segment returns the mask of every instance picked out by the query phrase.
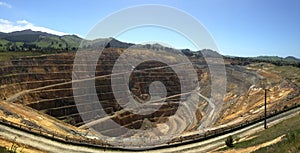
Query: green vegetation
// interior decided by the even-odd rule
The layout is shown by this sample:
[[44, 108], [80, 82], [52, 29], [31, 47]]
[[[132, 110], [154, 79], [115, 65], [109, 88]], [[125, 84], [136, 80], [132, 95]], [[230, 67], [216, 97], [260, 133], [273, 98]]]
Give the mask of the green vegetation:
[[264, 56], [260, 57], [223, 57], [226, 59], [231, 60], [235, 60], [230, 64], [235, 65], [239, 65], [244, 66], [248, 65], [252, 63], [260, 63], [264, 62], [265, 63], [269, 63], [273, 64], [277, 66], [289, 66], [300, 67], [300, 59], [298, 59], [294, 57], [291, 56], [284, 58], [279, 57], [275, 56]]
[[0, 61], [13, 59], [14, 58], [28, 56], [36, 56], [44, 54], [73, 51], [77, 50], [82, 39], [75, 35], [71, 35], [59, 36], [46, 33], [28, 30], [23, 30], [25, 31], [21, 31], [9, 33], [0, 33]]
[[274, 67], [269, 67], [270, 70], [280, 74], [290, 80], [295, 83], [300, 83], [300, 69], [299, 67], [287, 66], [283, 66], [277, 67], [279, 66], [272, 66]]
[[285, 152], [294, 153], [299, 153], [300, 151], [300, 130], [295, 130], [297, 131], [289, 132], [283, 139], [283, 140], [278, 143], [272, 145], [267, 147], [261, 148], [258, 150], [253, 152], [256, 153], [274, 153], [276, 152], [281, 153]]
[[0, 51], [4, 52], [7, 51], [34, 51], [45, 50], [49, 51], [58, 50], [67, 50], [65, 51], [72, 50], [77, 50], [79, 45], [80, 39], [74, 40], [76, 38], [71, 39], [70, 36], [55, 37], [55, 36], [48, 37], [44, 36], [40, 36], [39, 39], [33, 42], [13, 42], [2, 39], [0, 39]]
[[[16, 136], [15, 138], [11, 146], [12, 147], [7, 148], [3, 147], [0, 146], [0, 153], [17, 153], [18, 152], [17, 149], [19, 149], [19, 145], [16, 144]], [[20, 153], [24, 151], [22, 150], [25, 148], [21, 148], [20, 152], [19, 150]]]
[[[257, 152], [273, 152], [271, 153], [278, 152], [298, 152], [296, 153], [300, 152], [300, 114], [299, 114], [295, 116], [271, 127], [263, 131], [259, 132], [255, 134], [256, 137], [250, 140], [243, 141], [238, 143], [234, 144], [234, 149], [241, 148], [246, 148], [258, 145], [266, 142], [271, 141], [283, 135], [284, 135], [283, 140], [278, 143], [272, 145], [261, 149], [257, 150]], [[227, 147], [222, 149], [222, 150], [226, 149], [230, 149]]]
[[12, 153], [12, 152], [8, 150], [4, 147], [1, 147], [0, 145], [0, 153]]
[[227, 137], [227, 139], [225, 141], [226, 146], [232, 148], [230, 147], [234, 147], [233, 143], [233, 139], [232, 136], [231, 136]]
[[68, 51], [72, 50], [74, 51], [78, 49], [79, 45], [82, 40], [83, 39], [75, 35], [71, 35], [59, 36], [46, 33], [42, 32], [38, 32], [29, 30], [25, 30], [23, 31], [16, 32], [10, 33], [2, 33], [0, 36], [0, 52], [15, 51], [63, 51], [61, 50]]
[[300, 85], [300, 67], [290, 66], [278, 66], [271, 64], [257, 64], [253, 65], [249, 65], [250, 67], [255, 68], [263, 68], [276, 73], [279, 74], [289, 80], [296, 84]]

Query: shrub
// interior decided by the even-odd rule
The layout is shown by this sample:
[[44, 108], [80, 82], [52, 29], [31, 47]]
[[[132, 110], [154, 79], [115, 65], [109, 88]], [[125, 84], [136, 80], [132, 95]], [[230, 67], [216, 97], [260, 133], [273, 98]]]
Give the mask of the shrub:
[[226, 146], [232, 148], [230, 147], [234, 147], [233, 143], [233, 139], [232, 136], [228, 136], [226, 140], [225, 141]]

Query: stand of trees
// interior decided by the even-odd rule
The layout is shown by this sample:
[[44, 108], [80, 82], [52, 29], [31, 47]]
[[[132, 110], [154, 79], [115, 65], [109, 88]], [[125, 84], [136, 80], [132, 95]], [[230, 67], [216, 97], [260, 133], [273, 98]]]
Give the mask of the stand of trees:
[[252, 63], [257, 63], [261, 62], [275, 64], [273, 65], [280, 66], [290, 66], [299, 67], [300, 69], [300, 61], [295, 61], [287, 60], [283, 58], [277, 58], [275, 59], [271, 57], [269, 59], [265, 58], [266, 59], [254, 58], [237, 57], [225, 57], [225, 59], [227, 59], [232, 60], [231, 64], [234, 65], [239, 65], [244, 66], [248, 65]]
[[46, 47], [41, 47], [34, 43], [23, 43], [22, 45], [18, 44], [15, 42], [7, 42], [9, 43], [5, 44], [6, 45], [0, 44], [0, 51], [4, 52], [7, 51], [75, 51], [79, 48], [78, 47], [74, 47], [69, 45], [66, 43], [65, 48], [62, 44], [58, 44], [58, 47], [54, 47], [53, 45], [50, 45]]

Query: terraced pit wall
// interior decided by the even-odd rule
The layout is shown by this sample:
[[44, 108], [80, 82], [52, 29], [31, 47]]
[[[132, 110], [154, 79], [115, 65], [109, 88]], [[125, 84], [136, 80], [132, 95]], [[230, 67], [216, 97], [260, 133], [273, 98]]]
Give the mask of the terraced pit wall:
[[[74, 55], [70, 54], [64, 54], [36, 57], [21, 58], [4, 63], [0, 70], [1, 80], [0, 97], [4, 100], [9, 100], [12, 102], [20, 103], [76, 126], [84, 125], [74, 101], [71, 79]], [[128, 87], [136, 99], [142, 101], [146, 101], [150, 99], [149, 90], [149, 85], [154, 81], [162, 81], [167, 88], [167, 97], [172, 97], [165, 100], [165, 102], [159, 110], [152, 114], [142, 116], [136, 115], [126, 112], [120, 114], [112, 119], [122, 126], [139, 129], [145, 117], [151, 121], [165, 120], [164, 118], [175, 113], [179, 101], [181, 92], [180, 83], [174, 71], [169, 67], [162, 63], [151, 61], [137, 67], [135, 72], [130, 76], [131, 81], [129, 86], [120, 84], [120, 86], [128, 86]], [[98, 62], [95, 73], [96, 75], [95, 83], [98, 97], [103, 109], [103, 110], [95, 110], [95, 106], [99, 105], [98, 101], [86, 101], [84, 115], [89, 117], [95, 120], [95, 112], [99, 111], [97, 118], [103, 118], [103, 111], [109, 116], [122, 109], [117, 103], [121, 101], [128, 101], [128, 99], [115, 99], [111, 86], [111, 72], [115, 62], [119, 55], [118, 51], [109, 49], [104, 51]], [[88, 100], [91, 93], [86, 93], [79, 95], [81, 99]], [[88, 69], [89, 65], [82, 65], [83, 70]], [[123, 94], [127, 95], [131, 93], [125, 92]]]
[[[8, 61], [2, 61], [0, 71], [0, 98], [9, 102], [20, 103], [52, 116], [67, 123], [77, 126], [85, 125], [75, 105], [74, 98], [72, 84], [72, 72], [75, 53], [65, 53], [60, 54], [34, 57], [26, 57]], [[154, 81], [159, 81], [163, 82], [167, 90], [167, 98], [160, 109], [154, 113], [147, 115], [136, 115], [129, 112], [122, 112], [119, 103], [126, 103], [129, 99], [116, 99], [112, 93], [111, 82], [111, 72], [116, 60], [122, 52], [120, 49], [106, 49], [97, 62], [95, 77], [96, 93], [102, 107], [101, 110], [94, 109], [99, 105], [99, 101], [90, 101], [90, 93], [84, 93], [77, 95], [83, 100], [84, 110], [81, 114], [92, 120], [99, 119], [108, 116], [120, 125], [133, 129], [140, 129], [144, 119], [148, 119], [151, 122], [164, 122], [176, 112], [179, 99], [184, 97], [177, 93], [181, 93], [180, 84], [173, 71], [163, 63], [151, 61], [139, 65], [131, 75], [129, 84], [121, 84], [118, 86], [128, 87], [131, 92], [118, 91], [128, 97], [131, 95], [141, 102], [149, 100], [149, 85]], [[222, 114], [218, 120], [217, 125], [239, 123], [246, 120], [250, 121], [261, 116], [263, 113], [262, 107], [264, 96], [263, 90], [259, 82], [261, 76], [268, 79], [271, 88], [268, 110], [271, 112], [280, 112], [284, 107], [295, 103], [299, 93], [299, 88], [287, 80], [281, 78], [274, 74], [267, 72], [262, 72], [255, 70], [248, 70], [242, 67], [226, 65], [227, 79], [227, 93], [224, 99], [225, 102], [223, 107]], [[189, 57], [196, 69], [201, 89], [200, 93], [209, 98], [210, 96], [210, 77], [209, 70], [204, 59], [197, 57]], [[203, 110], [208, 103], [203, 99], [200, 99], [199, 111], [195, 112], [198, 120], [195, 124], [199, 124], [204, 114]], [[108, 129], [104, 127], [98, 127], [107, 133], [115, 133], [114, 129]], [[89, 71], [89, 65], [81, 65], [83, 71]], [[187, 73], [185, 80], [191, 79]], [[117, 111], [119, 115], [114, 115]], [[82, 85], [86, 84], [82, 81]], [[120, 77], [122, 80], [122, 73]]]

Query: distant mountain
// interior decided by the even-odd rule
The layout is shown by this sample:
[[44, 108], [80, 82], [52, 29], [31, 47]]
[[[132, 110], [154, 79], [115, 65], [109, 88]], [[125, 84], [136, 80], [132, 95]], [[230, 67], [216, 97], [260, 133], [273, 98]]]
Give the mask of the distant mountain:
[[7, 34], [7, 33], [0, 32], [0, 39], [4, 38]]
[[[86, 40], [75, 35], [68, 35], [60, 36], [39, 31], [34, 31], [27, 29], [29, 30], [18, 31], [7, 33], [0, 32], [0, 51], [40, 51], [44, 52], [59, 51], [63, 52], [68, 51], [76, 51], [79, 47], [85, 49], [96, 49], [105, 47], [106, 48], [127, 48], [132, 47], [149, 49], [156, 50], [164, 50], [170, 52], [175, 52], [179, 51], [188, 56], [203, 57], [203, 53], [208, 57], [215, 57], [217, 53], [219, 55], [219, 53], [209, 49], [205, 49], [198, 51], [192, 51], [188, 49], [176, 49], [164, 46], [158, 43], [150, 44], [137, 44], [122, 42], [116, 39], [112, 38], [104, 38], [92, 40]], [[269, 56], [247, 57], [236, 57], [224, 56], [224, 58], [231, 59], [238, 59], [241, 65], [245, 65], [254, 61], [269, 62], [278, 65], [297, 65], [300, 61], [300, 59], [290, 56], [284, 58], [276, 56]]]
[[279, 66], [291, 66], [300, 67], [300, 61], [298, 58], [291, 56], [289, 56], [285, 58], [280, 57], [276, 56], [267, 56], [249, 57], [240, 57], [228, 56], [224, 56], [224, 58], [232, 62], [231, 63], [231, 64], [236, 65], [240, 65], [244, 66], [252, 63], [256, 63], [260, 62], [265, 63], [270, 63]]
[[283, 57], [273, 56], [257, 56], [259, 57], [255, 57], [255, 59], [263, 60], [276, 61], [283, 61], [296, 62], [300, 62], [300, 59], [297, 58], [292, 56], [288, 56], [284, 58]]
[[60, 36], [39, 31], [34, 31], [27, 29], [29, 30], [17, 31], [9, 33], [5, 33], [1, 32], [0, 35], [0, 51], [26, 51], [33, 50], [31, 51], [38, 50], [48, 51], [59, 50], [77, 50], [78, 47], [80, 43], [83, 39], [75, 35], [70, 35]]
[[300, 62], [300, 59], [297, 58], [292, 56], [288, 56], [283, 59], [290, 61], [295, 61]]
[[17, 42], [32, 42], [37, 41], [40, 36], [52, 37], [54, 36], [55, 38], [55, 35], [43, 32], [38, 31], [34, 31], [27, 29], [29, 30], [17, 31], [9, 33], [1, 33], [0, 36], [1, 39], [4, 39], [8, 41]]
[[195, 52], [188, 49], [176, 49], [162, 45], [158, 43], [150, 44], [137, 44], [122, 42], [114, 38], [103, 38], [92, 40], [86, 40], [79, 37], [75, 35], [68, 35], [60, 36], [43, 32], [38, 31], [26, 30], [18, 31], [7, 33], [0, 32], [0, 51], [39, 51], [47, 53], [48, 52], [58, 51], [61, 52], [71, 51], [75, 51], [80, 48], [85, 49], [113, 48], [127, 48], [131, 47], [148, 49], [155, 50], [163, 50], [168, 52], [172, 52], [176, 53], [181, 52], [187, 56], [203, 57], [203, 52], [207, 56], [214, 57], [217, 52], [207, 49]]
[[80, 48], [85, 49], [90, 49], [107, 48], [130, 48], [128, 47], [132, 46], [136, 44], [122, 42], [116, 39], [112, 38], [98, 38], [100, 39], [90, 40], [83, 40], [80, 45]]
[[120, 48], [124, 48], [135, 47], [155, 50], [176, 51], [180, 51], [189, 56], [194, 56], [192, 55], [196, 54], [188, 49], [179, 50], [172, 48], [164, 46], [158, 43], [152, 44], [137, 44], [122, 42], [116, 39], [112, 38], [103, 38], [92, 40], [86, 40], [79, 37], [75, 35], [68, 35], [60, 36], [43, 32], [38, 31], [34, 31], [27, 29], [29, 30], [18, 31], [7, 33], [0, 32], [0, 51], [30, 51], [28, 50], [35, 51], [63, 51], [76, 50], [80, 47], [84, 49], [95, 49], [103, 47]]

